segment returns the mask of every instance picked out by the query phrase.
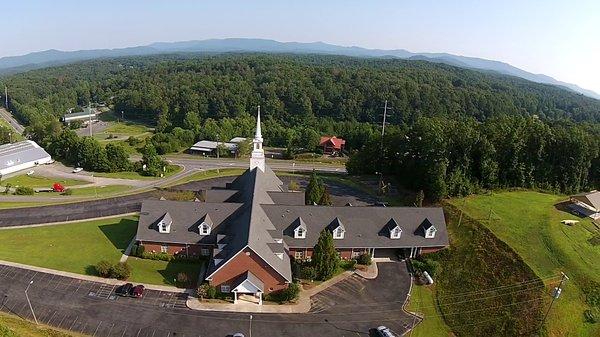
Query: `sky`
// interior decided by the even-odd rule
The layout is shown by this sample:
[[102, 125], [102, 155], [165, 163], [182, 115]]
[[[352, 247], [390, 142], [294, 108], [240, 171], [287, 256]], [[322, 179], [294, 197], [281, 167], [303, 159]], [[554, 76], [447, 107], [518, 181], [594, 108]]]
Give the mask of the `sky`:
[[496, 0], [372, 0], [317, 0], [221, 0], [217, 1], [159, 0], [82, 1], [60, 0], [0, 0], [0, 25], [4, 34], [0, 46], [0, 57], [24, 54], [48, 49], [71, 50], [130, 47], [158, 42], [180, 41], [235, 37], [264, 38], [282, 41], [312, 42], [321, 41], [337, 45], [384, 49], [404, 49], [414, 52], [442, 52], [502, 61], [533, 73], [541, 73], [600, 93], [600, 0]]

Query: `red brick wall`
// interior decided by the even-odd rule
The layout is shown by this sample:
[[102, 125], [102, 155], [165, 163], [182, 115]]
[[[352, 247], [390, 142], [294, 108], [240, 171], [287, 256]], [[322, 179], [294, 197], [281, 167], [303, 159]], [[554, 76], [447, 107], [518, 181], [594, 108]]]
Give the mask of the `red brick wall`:
[[[367, 252], [366, 248], [354, 248], [352, 249], [346, 248], [344, 249], [338, 249], [336, 250], [340, 253], [340, 257], [343, 259], [351, 259], [352, 257], [352, 251], [356, 252], [365, 253]], [[302, 259], [310, 259], [312, 256], [312, 248], [303, 249], [299, 248], [290, 248], [289, 252], [290, 256], [290, 257], [295, 258], [295, 251], [299, 251], [303, 252], [303, 256]]]
[[[231, 285], [239, 276], [247, 271], [249, 271], [259, 278], [264, 284], [264, 289], [265, 293], [280, 290], [286, 288], [287, 284], [284, 278], [277, 273], [274, 269], [265, 262], [255, 253], [251, 249], [247, 248], [244, 251], [239, 253], [231, 260], [213, 275], [210, 284], [218, 288], [222, 285]], [[248, 255], [245, 253], [251, 253]]]
[[[203, 245], [196, 244], [192, 245], [187, 245], [187, 253], [191, 256], [201, 256], [201, 249], [206, 248], [210, 249], [209, 254], [212, 254], [213, 245]], [[184, 244], [164, 243], [167, 247], [167, 253], [172, 255], [179, 254], [186, 254], [186, 245]], [[143, 245], [145, 249], [145, 252], [152, 253], [159, 253], [163, 250], [161, 250], [162, 243], [148, 242], [142, 242], [141, 245]]]

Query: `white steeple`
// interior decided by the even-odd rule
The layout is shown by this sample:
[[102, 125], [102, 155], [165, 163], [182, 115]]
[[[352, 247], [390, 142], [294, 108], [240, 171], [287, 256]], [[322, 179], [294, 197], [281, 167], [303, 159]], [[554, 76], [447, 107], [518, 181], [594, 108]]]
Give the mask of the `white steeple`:
[[250, 160], [250, 170], [251, 170], [257, 167], [264, 172], [265, 170], [265, 162], [264, 151], [262, 146], [263, 140], [261, 131], [260, 118], [260, 106], [258, 106], [257, 122], [255, 136], [253, 140], [253, 149]]

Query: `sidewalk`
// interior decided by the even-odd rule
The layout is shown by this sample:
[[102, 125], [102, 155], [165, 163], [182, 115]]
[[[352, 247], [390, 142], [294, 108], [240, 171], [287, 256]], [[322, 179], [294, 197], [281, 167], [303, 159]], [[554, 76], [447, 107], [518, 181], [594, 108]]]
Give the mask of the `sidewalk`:
[[[72, 278], [88, 281], [102, 283], [110, 285], [119, 285], [128, 282], [120, 280], [104, 278], [95, 276], [78, 274], [74, 273], [39, 267], [17, 263], [8, 261], [0, 260], [0, 265], [4, 265], [24, 269], [45, 273], [57, 275]], [[147, 289], [169, 292], [182, 293], [191, 291], [171, 286], [157, 285], [141, 283], [136, 283], [143, 285]]]
[[355, 273], [352, 271], [346, 271], [308, 290], [301, 291], [297, 303], [293, 304], [287, 304], [277, 305], [265, 304], [261, 305], [249, 303], [212, 303], [202, 302], [196, 297], [188, 296], [187, 307], [193, 310], [212, 311], [235, 312], [260, 313], [307, 313], [311, 307], [310, 297], [341, 281]]
[[372, 261], [371, 265], [367, 266], [367, 270], [365, 271], [359, 270], [355, 270], [355, 273], [363, 278], [371, 280], [376, 278], [378, 275], [378, 270], [377, 263], [376, 261]]

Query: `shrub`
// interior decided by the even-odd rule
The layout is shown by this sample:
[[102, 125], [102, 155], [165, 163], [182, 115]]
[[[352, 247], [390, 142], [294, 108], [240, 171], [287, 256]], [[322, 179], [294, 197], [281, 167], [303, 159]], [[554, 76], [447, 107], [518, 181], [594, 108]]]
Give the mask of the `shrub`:
[[17, 195], [34, 195], [35, 192], [34, 192], [33, 188], [24, 186], [20, 186], [16, 188], [15, 193]]
[[357, 262], [355, 261], [357, 260], [341, 260], [339, 264], [339, 267], [344, 270], [354, 270]]
[[356, 260], [358, 264], [365, 265], [371, 265], [372, 261], [371, 255], [367, 253], [365, 253], [360, 255], [359, 255]]
[[290, 181], [288, 188], [290, 191], [300, 191], [300, 186], [298, 182], [294, 180]]
[[63, 193], [62, 191], [62, 195], [69, 196], [73, 194], [73, 190], [71, 189], [66, 189], [66, 191], [65, 189]]
[[432, 259], [426, 259], [420, 258], [418, 259], [413, 259], [411, 262], [414, 270], [423, 273], [421, 272], [427, 271], [430, 276], [433, 277], [436, 275], [439, 266], [439, 262], [436, 261]]
[[207, 283], [203, 283], [197, 290], [197, 296], [201, 299], [212, 299], [216, 297], [217, 293], [217, 291], [215, 287], [210, 285]]
[[184, 272], [179, 272], [177, 275], [177, 284], [180, 286], [185, 287], [189, 284], [190, 280], [188, 274]]
[[167, 253], [161, 252], [160, 253], [142, 252], [140, 255], [141, 258], [146, 259], [152, 260], [167, 261], [167, 262], [173, 260], [174, 256]]
[[130, 266], [126, 263], [124, 262], [120, 262], [120, 263], [113, 265], [110, 269], [110, 276], [111, 278], [115, 278], [121, 280], [123, 280], [128, 279], [131, 273], [131, 269]]
[[266, 295], [265, 298], [266, 300], [274, 302], [283, 303], [289, 302], [297, 300], [300, 292], [300, 287], [298, 283], [290, 283], [287, 288], [277, 291], [272, 292]]
[[105, 260], [101, 260], [95, 265], [95, 269], [98, 274], [102, 277], [109, 277], [111, 272], [112, 264], [109, 262]]
[[588, 309], [584, 311], [584, 320], [589, 323], [595, 324], [596, 323], [600, 323], [600, 309], [596, 308], [591, 308], [593, 309]]
[[143, 257], [143, 256], [145, 253], [145, 246], [141, 245], [136, 245], [134, 246], [135, 250], [135, 256], [139, 257]]
[[316, 269], [312, 266], [309, 265], [301, 267], [300, 272], [300, 277], [307, 280], [312, 280], [316, 279], [317, 275]]

